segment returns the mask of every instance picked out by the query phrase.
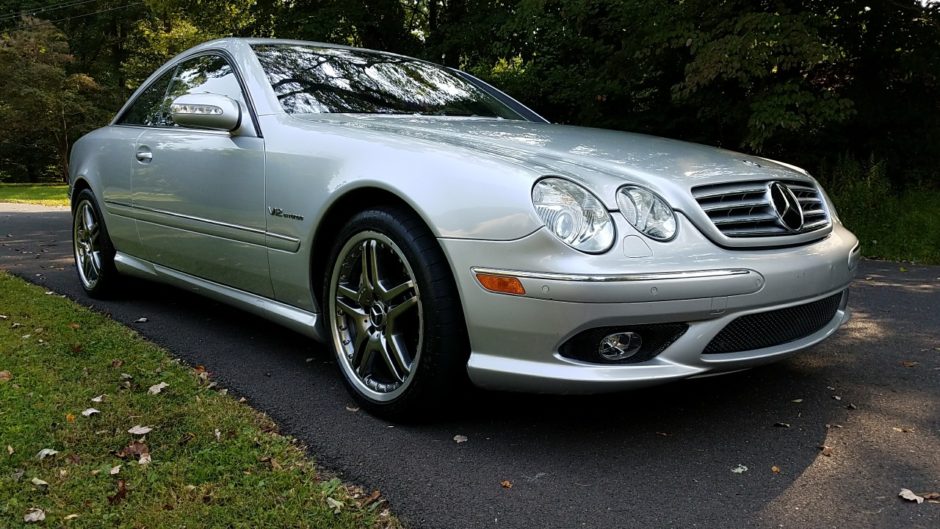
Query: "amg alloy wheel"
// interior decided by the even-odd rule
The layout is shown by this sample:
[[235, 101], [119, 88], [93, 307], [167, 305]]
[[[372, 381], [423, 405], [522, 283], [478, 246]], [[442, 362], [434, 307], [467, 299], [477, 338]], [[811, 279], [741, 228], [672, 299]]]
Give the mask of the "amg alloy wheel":
[[92, 192], [86, 189], [80, 192], [76, 198], [73, 208], [73, 248], [77, 272], [84, 290], [93, 297], [103, 296], [112, 287], [117, 275], [113, 261], [115, 253]]
[[396, 419], [414, 418], [445, 403], [464, 378], [468, 347], [456, 289], [449, 268], [437, 242], [420, 220], [407, 211], [389, 207], [365, 211], [353, 217], [342, 230], [332, 253], [324, 291], [325, 313], [332, 347], [347, 386], [360, 403], [374, 413]]
[[419, 359], [423, 326], [421, 314], [421, 298], [410, 266], [398, 246], [386, 236], [373, 231], [363, 231], [351, 238], [340, 251], [331, 284], [331, 334], [343, 369], [360, 391], [377, 401], [392, 400], [406, 389], [414, 375], [414, 368]]

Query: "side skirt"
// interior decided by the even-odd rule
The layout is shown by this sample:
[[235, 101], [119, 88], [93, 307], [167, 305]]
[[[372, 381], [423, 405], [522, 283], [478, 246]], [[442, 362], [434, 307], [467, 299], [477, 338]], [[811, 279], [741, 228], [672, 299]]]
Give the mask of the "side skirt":
[[320, 342], [326, 342], [318, 321], [319, 315], [244, 291], [200, 278], [119, 252], [114, 259], [117, 270], [121, 273], [178, 287], [233, 306], [277, 323]]

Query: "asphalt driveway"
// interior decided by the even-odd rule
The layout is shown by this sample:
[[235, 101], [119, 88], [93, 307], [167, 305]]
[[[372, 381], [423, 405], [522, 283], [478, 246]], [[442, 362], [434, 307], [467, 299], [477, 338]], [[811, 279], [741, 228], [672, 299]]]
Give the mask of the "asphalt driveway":
[[[903, 487], [919, 492], [940, 491], [940, 268], [863, 261], [850, 301], [854, 319], [835, 338], [792, 359], [753, 371], [621, 394], [590, 397], [555, 397], [475, 392], [445, 422], [416, 426], [392, 425], [355, 410], [324, 347], [245, 313], [172, 288], [135, 281], [120, 299], [100, 303], [84, 296], [72, 267], [67, 210], [0, 204], [0, 267], [108, 314], [192, 364], [203, 364], [218, 382], [274, 418], [284, 431], [302, 440], [321, 464], [356, 482], [381, 491], [404, 521], [413, 527], [442, 528], [511, 527], [529, 528], [624, 527], [940, 527], [940, 504], [912, 504], [896, 497]], [[469, 441], [457, 444], [454, 435], [465, 435]]]

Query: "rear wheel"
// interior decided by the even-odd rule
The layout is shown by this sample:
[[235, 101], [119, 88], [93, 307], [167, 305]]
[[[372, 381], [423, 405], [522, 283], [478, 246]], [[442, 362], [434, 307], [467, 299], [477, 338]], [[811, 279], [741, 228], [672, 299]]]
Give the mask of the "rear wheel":
[[382, 207], [362, 212], [354, 216], [341, 231], [332, 252], [326, 280], [324, 298], [331, 344], [347, 386], [360, 404], [375, 414], [398, 420], [415, 418], [439, 408], [454, 396], [465, 376], [468, 348], [458, 296], [448, 265], [437, 242], [424, 224], [410, 212], [400, 208]]
[[77, 273], [83, 288], [91, 297], [104, 297], [112, 290], [117, 280], [117, 272], [114, 265], [115, 252], [93, 193], [88, 188], [78, 194], [73, 203], [73, 247]]

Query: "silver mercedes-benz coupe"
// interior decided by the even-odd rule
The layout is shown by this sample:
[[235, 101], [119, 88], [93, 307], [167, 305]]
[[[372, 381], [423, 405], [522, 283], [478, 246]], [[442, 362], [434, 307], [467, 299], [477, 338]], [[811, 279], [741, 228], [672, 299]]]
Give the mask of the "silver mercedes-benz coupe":
[[848, 318], [847, 291], [859, 258], [859, 242], [841, 223], [827, 195], [807, 172], [785, 163], [709, 147], [643, 135], [552, 124], [496, 88], [464, 72], [394, 54], [303, 41], [223, 39], [204, 43], [175, 57], [145, 81], [109, 124], [77, 140], [72, 152], [70, 177], [75, 261], [82, 286], [92, 297], [109, 293], [122, 273], [161, 281], [230, 303], [323, 342], [333, 351], [346, 385], [365, 408], [385, 416], [405, 418], [445, 405], [467, 379], [484, 388], [555, 393], [603, 392], [746, 368], [778, 360], [826, 339]]

